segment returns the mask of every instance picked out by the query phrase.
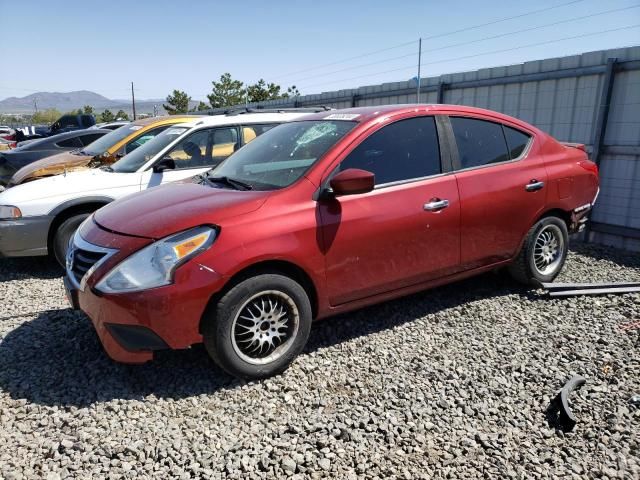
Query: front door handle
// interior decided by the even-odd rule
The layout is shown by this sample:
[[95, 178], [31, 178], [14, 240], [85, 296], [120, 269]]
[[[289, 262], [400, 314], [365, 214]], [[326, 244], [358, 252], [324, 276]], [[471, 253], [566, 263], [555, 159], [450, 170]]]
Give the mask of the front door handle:
[[543, 188], [544, 186], [544, 182], [536, 180], [537, 179], [532, 179], [525, 187], [526, 191], [530, 192], [537, 191]]
[[423, 208], [425, 211], [436, 212], [440, 211], [448, 207], [449, 205], [449, 201], [445, 199], [443, 200], [437, 199], [433, 199], [428, 203], [424, 204]]

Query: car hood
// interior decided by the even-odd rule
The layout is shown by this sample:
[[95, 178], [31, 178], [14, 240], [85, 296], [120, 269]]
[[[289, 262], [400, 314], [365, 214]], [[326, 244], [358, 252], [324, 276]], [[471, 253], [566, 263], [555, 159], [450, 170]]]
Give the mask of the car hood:
[[122, 198], [98, 210], [94, 217], [95, 222], [103, 228], [121, 234], [157, 239], [203, 224], [218, 224], [226, 219], [254, 211], [261, 207], [267, 199], [269, 192], [261, 191], [239, 191], [214, 188], [192, 183], [176, 183], [149, 189], [142, 192]]
[[140, 186], [140, 175], [136, 173], [124, 173], [108, 172], [98, 169], [81, 171], [39, 179], [9, 188], [2, 193], [3, 197], [2, 201], [6, 204], [19, 206], [24, 203], [56, 197], [70, 198], [87, 197], [97, 197], [109, 201], [113, 199], [111, 189], [116, 193], [118, 189], [136, 187]]
[[93, 158], [92, 156], [75, 154], [71, 152], [63, 152], [34, 162], [27, 165], [18, 170], [14, 175], [11, 182], [11, 186], [21, 184], [39, 178], [62, 174], [62, 173], [86, 169]]

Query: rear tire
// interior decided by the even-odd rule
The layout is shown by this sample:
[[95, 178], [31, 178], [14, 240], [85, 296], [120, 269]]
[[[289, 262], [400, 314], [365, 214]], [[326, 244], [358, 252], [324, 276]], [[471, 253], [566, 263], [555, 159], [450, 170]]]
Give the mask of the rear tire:
[[537, 286], [541, 283], [552, 282], [562, 270], [565, 262], [568, 250], [568, 230], [565, 222], [557, 217], [551, 216], [540, 219], [529, 231], [518, 255], [508, 268], [510, 275], [519, 282], [528, 285]]
[[62, 222], [58, 227], [54, 235], [53, 242], [53, 253], [56, 260], [61, 267], [65, 269], [66, 259], [66, 254], [69, 242], [82, 222], [88, 217], [90, 216], [90, 213], [83, 213], [71, 217]]
[[290, 278], [279, 273], [260, 274], [242, 281], [233, 287], [206, 312], [203, 325], [203, 338], [205, 347], [212, 359], [223, 369], [232, 375], [247, 379], [258, 379], [272, 376], [285, 370], [305, 346], [309, 335], [312, 319], [312, 311], [308, 295], [302, 286]]

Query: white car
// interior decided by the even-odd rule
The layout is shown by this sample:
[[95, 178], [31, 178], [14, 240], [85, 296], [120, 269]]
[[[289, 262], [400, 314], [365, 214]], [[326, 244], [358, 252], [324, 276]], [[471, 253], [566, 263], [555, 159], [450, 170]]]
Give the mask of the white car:
[[266, 111], [259, 113], [247, 112], [196, 118], [188, 122], [171, 126], [151, 140], [124, 157], [110, 167], [75, 172], [44, 178], [16, 186], [0, 193], [0, 256], [38, 256], [52, 253], [63, 266], [69, 240], [81, 222], [94, 211], [116, 199], [154, 186], [186, 179], [210, 170], [240, 147], [274, 126], [320, 109], [291, 109], [287, 111]]
[[129, 121], [120, 120], [116, 121], [99, 123], [88, 128], [89, 129], [102, 129], [115, 130], [121, 127], [122, 126], [127, 125], [132, 122]]

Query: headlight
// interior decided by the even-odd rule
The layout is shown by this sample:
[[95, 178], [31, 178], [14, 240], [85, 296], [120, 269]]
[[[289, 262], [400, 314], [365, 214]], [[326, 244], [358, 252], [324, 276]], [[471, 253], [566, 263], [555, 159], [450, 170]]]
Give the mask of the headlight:
[[0, 206], [0, 219], [15, 219], [23, 217], [20, 209], [14, 206]]
[[98, 290], [105, 293], [133, 292], [168, 285], [173, 281], [173, 274], [177, 267], [210, 247], [217, 235], [216, 230], [210, 227], [202, 226], [167, 237], [152, 244], [133, 254], [111, 270], [96, 286]]

